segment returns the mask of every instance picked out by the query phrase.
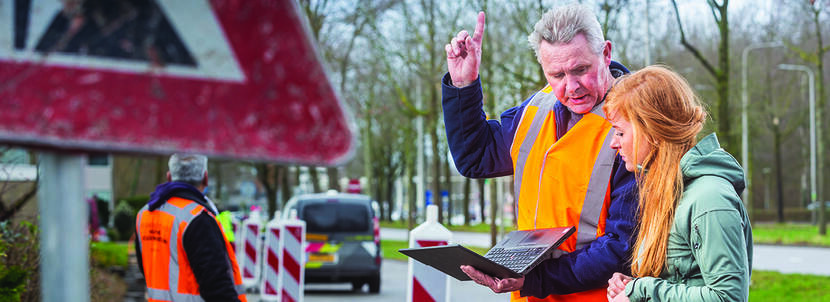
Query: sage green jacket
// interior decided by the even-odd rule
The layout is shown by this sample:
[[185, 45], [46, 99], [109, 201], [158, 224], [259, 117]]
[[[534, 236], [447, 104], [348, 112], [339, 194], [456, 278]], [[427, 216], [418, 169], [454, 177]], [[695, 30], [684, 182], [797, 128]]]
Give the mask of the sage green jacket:
[[721, 148], [715, 134], [709, 134], [682, 157], [680, 165], [684, 180], [685, 189], [677, 206], [673, 225], [669, 235], [666, 266], [659, 278], [649, 277], [637, 278], [627, 284], [625, 292], [631, 301], [747, 301], [752, 261], [752, 237], [749, 219], [739, 194], [745, 189], [744, 175], [740, 165], [731, 155]]

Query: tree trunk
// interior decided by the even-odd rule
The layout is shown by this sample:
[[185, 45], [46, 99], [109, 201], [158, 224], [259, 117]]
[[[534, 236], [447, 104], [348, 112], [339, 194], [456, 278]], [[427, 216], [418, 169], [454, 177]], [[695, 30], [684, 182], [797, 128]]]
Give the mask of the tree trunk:
[[[826, 208], [824, 188], [830, 185], [824, 182], [825, 168], [830, 166], [824, 153], [824, 142], [830, 142], [830, 131], [825, 131], [822, 127], [824, 116], [824, 110], [826, 102], [825, 95], [826, 88], [824, 78], [824, 54], [829, 50], [824, 48], [821, 24], [819, 19], [821, 10], [814, 7], [814, 14], [813, 18], [817, 39], [816, 63], [818, 72], [816, 82], [818, 91], [816, 95], [816, 135], [818, 139], [817, 146], [817, 160], [818, 166], [816, 178], [818, 184], [817, 193], [817, 199], [819, 203], [817, 219], [818, 221], [819, 234], [823, 236], [827, 234], [826, 219]], [[828, 4], [825, 0], [824, 4]]]
[[498, 194], [496, 177], [495, 178], [490, 179], [490, 231], [491, 247], [495, 246], [497, 242], [497, 221], [498, 217], [497, 212], [500, 204]]
[[485, 198], [484, 194], [485, 190], [485, 179], [478, 179], [479, 200], [480, 208], [480, 222], [482, 223], [486, 223], [485, 216], [486, 207], [485, 206]]
[[281, 172], [282, 178], [281, 176], [282, 198], [282, 204], [283, 206], [293, 197], [294, 189], [293, 191], [294, 183], [290, 180], [292, 180], [292, 175], [290, 170], [290, 166], [281, 166]]
[[417, 183], [415, 179], [415, 175], [417, 168], [415, 162], [416, 161], [412, 161], [407, 169], [407, 180], [406, 180], [409, 185], [408, 196], [408, 212], [407, 219], [408, 229], [411, 230], [416, 226], [417, 215], [418, 197], [418, 187]]
[[337, 167], [328, 167], [327, 170], [328, 183], [328, 187], [330, 190], [334, 190], [339, 192], [342, 191], [340, 184], [340, 182], [339, 171]]
[[[134, 177], [133, 180], [130, 185], [130, 188], [128, 197], [130, 197], [135, 196], [137, 189], [139, 180], [142, 174], [142, 170], [141, 170], [143, 158], [137, 158], [136, 161], [135, 168], [133, 169], [134, 173]], [[163, 182], [159, 182], [160, 185]]]
[[445, 178], [444, 179], [444, 188], [447, 193], [447, 225], [450, 226], [452, 225], [452, 219], [454, 207], [453, 206], [452, 182], [450, 170], [450, 164], [447, 160], [443, 166]]
[[387, 177], [386, 182], [387, 191], [386, 200], [386, 210], [385, 208], [386, 213], [385, 218], [387, 221], [391, 221], [391, 214], [393, 211], [395, 203], [394, 200], [395, 184], [394, 177], [389, 176], [391, 177]]
[[438, 155], [439, 151], [437, 145], [439, 142], [435, 127], [429, 127], [430, 131], [430, 137], [432, 145], [432, 167], [431, 171], [432, 177], [432, 193], [433, 203], [438, 206], [438, 222], [444, 224], [444, 207], [441, 195], [441, 156]]
[[308, 168], [310, 179], [312, 184], [313, 192], [316, 193], [322, 192], [321, 188], [320, 183], [319, 175], [316, 166], [308, 166]]
[[271, 164], [260, 163], [255, 165], [255, 167], [257, 174], [257, 178], [265, 191], [267, 203], [267, 210], [266, 215], [270, 215], [269, 216], [275, 212], [277, 208], [276, 191], [276, 179], [274, 175], [274, 166], [275, 165]]
[[775, 164], [775, 169], [776, 173], [775, 177], [777, 192], [777, 217], [779, 223], [784, 223], [784, 207], [783, 190], [782, 179], [781, 148], [781, 134], [779, 122], [778, 117], [774, 117], [773, 124], [773, 129]]
[[462, 207], [464, 218], [464, 225], [469, 227], [470, 223], [470, 214], [469, 209], [470, 205], [471, 185], [471, 179], [465, 177], [464, 180], [463, 207]]

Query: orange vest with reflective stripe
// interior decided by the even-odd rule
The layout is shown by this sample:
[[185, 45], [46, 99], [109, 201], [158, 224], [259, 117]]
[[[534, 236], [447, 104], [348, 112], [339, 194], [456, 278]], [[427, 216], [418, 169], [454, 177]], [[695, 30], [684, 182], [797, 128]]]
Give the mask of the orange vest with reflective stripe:
[[[518, 201], [518, 226], [520, 230], [573, 226], [577, 227], [576, 232], [560, 246], [554, 257], [571, 252], [591, 242], [604, 234], [605, 220], [610, 199], [610, 188], [611, 172], [616, 153], [609, 145], [613, 135], [611, 125], [605, 118], [600, 105], [585, 115], [557, 141], [555, 114], [552, 106], [557, 102], [548, 85], [533, 97], [525, 108], [511, 146], [511, 155], [514, 165], [514, 193]], [[529, 297], [519, 297], [519, 291], [511, 293], [511, 301], [606, 301], [606, 287], [567, 295], [552, 295], [544, 299]]]
[[[215, 216], [208, 210], [194, 201], [177, 197], [173, 197], [153, 211], [149, 211], [147, 205], [139, 211], [136, 222], [149, 301], [205, 301], [200, 297], [199, 287], [191, 268], [182, 243], [183, 235], [191, 221], [204, 211], [211, 215], [216, 221]], [[241, 277], [234, 252], [223, 231], [223, 236], [231, 270], [227, 273], [232, 277], [238, 297], [243, 302], [247, 301], [245, 296]], [[220, 223], [216, 220], [217, 226], [222, 230]]]

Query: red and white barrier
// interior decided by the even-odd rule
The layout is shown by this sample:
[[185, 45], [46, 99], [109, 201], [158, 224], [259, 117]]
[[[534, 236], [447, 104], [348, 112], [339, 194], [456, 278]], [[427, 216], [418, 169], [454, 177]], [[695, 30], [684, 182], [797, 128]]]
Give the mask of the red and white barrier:
[[282, 262], [282, 270], [278, 275], [279, 280], [278, 285], [282, 302], [302, 302], [304, 293], [305, 242], [306, 230], [306, 225], [305, 221], [297, 219], [296, 211], [293, 209], [289, 219], [282, 222], [281, 227], [280, 245], [281, 249], [280, 258]]
[[265, 232], [265, 243], [263, 251], [264, 257], [263, 261], [262, 280], [260, 287], [260, 299], [266, 301], [280, 301], [280, 293], [278, 280], [281, 269], [280, 256], [280, 243], [281, 225], [279, 221], [279, 212], [277, 212], [274, 218], [266, 225]]
[[242, 258], [240, 263], [243, 283], [246, 287], [254, 287], [259, 279], [260, 272], [261, 246], [260, 231], [262, 228], [262, 223], [258, 211], [253, 211], [249, 217], [242, 222], [242, 241], [243, 246]]
[[234, 236], [234, 241], [231, 245], [233, 249], [237, 256], [237, 262], [241, 264], [240, 248], [241, 242], [245, 241], [241, 237], [242, 221], [234, 215], [232, 215], [231, 220], [232, 232]]
[[[450, 292], [449, 283], [449, 279], [447, 275], [431, 267], [419, 262], [414, 261], [410, 258], [408, 262], [407, 295], [407, 302], [420, 302], [449, 301]], [[427, 208], [427, 218], [425, 222], [412, 230], [409, 236], [409, 247], [424, 247], [446, 245], [452, 241], [452, 233], [439, 223], [437, 221], [437, 206], [430, 204]]]

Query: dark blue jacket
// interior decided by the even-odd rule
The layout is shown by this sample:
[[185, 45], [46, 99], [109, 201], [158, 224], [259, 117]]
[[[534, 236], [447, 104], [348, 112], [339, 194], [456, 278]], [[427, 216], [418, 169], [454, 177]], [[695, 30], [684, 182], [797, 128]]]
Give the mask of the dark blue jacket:
[[[611, 186], [611, 203], [608, 209], [604, 235], [583, 248], [555, 259], [545, 261], [526, 275], [522, 295], [527, 296], [545, 297], [551, 294], [566, 294], [604, 287], [614, 271], [629, 274], [630, 254], [629, 250], [636, 222], [637, 190], [633, 173], [626, 170], [621, 158], [617, 155], [613, 168]], [[482, 105], [483, 94], [480, 79], [463, 89], [452, 86], [448, 73], [442, 80], [442, 90], [444, 118], [450, 149], [457, 168], [462, 175], [473, 178], [488, 178], [514, 174], [510, 149], [515, 132], [520, 122], [520, 116], [530, 99], [525, 100], [520, 106], [510, 108], [501, 115], [501, 121], [486, 120]], [[558, 101], [554, 107], [558, 132], [556, 137], [561, 137], [566, 132], [569, 110]], [[628, 69], [616, 62], [612, 62], [610, 68], [615, 77], [628, 73]]]

